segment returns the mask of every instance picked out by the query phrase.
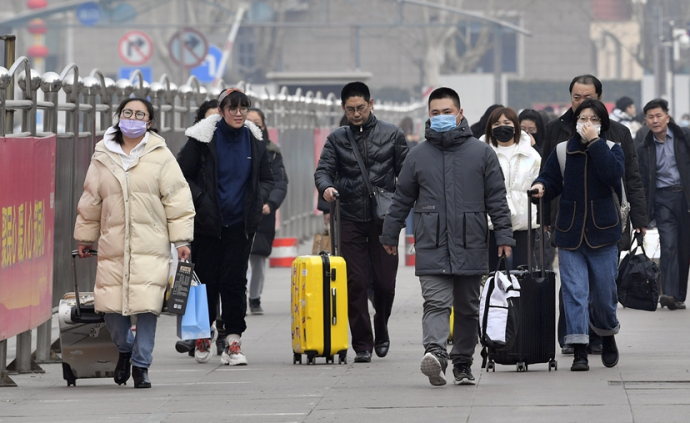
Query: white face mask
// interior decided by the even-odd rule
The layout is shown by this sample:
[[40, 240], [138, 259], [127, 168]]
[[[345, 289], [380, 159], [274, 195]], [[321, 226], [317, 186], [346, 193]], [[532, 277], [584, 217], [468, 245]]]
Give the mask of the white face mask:
[[[576, 125], [576, 130], [579, 135], [583, 138], [584, 138], [583, 131], [584, 123], [582, 123], [578, 122]], [[596, 130], [598, 135], [600, 135], [601, 125], [593, 125], [594, 129]]]

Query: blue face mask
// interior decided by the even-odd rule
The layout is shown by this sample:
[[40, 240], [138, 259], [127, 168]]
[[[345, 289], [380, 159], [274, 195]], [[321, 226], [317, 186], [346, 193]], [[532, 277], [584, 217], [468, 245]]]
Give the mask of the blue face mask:
[[440, 133], [449, 131], [457, 126], [456, 123], [457, 115], [438, 115], [430, 117], [430, 128], [435, 131]]

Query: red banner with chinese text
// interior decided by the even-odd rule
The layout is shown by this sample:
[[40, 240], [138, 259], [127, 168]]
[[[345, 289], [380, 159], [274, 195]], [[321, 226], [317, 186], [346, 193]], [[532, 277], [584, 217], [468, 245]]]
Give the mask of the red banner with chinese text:
[[1, 212], [0, 229], [2, 240], [0, 251], [0, 341], [38, 326], [50, 318], [52, 309], [53, 254], [56, 136], [41, 138], [0, 138], [0, 208]]

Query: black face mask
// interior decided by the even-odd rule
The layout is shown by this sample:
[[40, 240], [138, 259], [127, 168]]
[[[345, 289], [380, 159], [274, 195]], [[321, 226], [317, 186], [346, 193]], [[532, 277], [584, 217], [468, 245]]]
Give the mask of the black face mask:
[[499, 141], [504, 143], [509, 141], [514, 138], [515, 128], [511, 126], [500, 126], [492, 128], [492, 133], [493, 137]]

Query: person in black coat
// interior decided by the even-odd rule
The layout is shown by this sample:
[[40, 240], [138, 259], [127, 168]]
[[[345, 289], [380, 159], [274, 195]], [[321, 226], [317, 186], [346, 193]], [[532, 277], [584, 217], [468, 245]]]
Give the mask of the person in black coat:
[[[635, 147], [629, 129], [618, 122], [611, 121], [610, 126], [604, 134], [606, 139], [621, 145], [625, 157], [624, 188], [627, 199], [631, 206], [630, 220], [635, 231], [645, 233], [649, 222], [646, 209], [646, 204]], [[546, 136], [542, 147], [543, 157], [547, 159], [558, 143], [572, 138], [575, 118], [574, 111], [584, 100], [589, 98], [601, 100], [603, 90], [601, 82], [594, 75], [581, 75], [575, 77], [571, 82], [569, 88], [571, 99], [571, 107], [560, 118], [553, 120], [546, 125]], [[546, 227], [552, 226], [555, 221], [558, 207], [556, 200], [544, 202], [543, 216], [540, 216], [542, 225]], [[562, 302], [560, 300], [558, 332], [559, 343], [563, 349], [562, 353], [572, 353], [572, 348], [564, 344], [565, 328], [565, 323], [563, 318]], [[591, 332], [590, 351], [597, 352], [601, 350], [600, 343], [595, 334]], [[624, 233], [619, 245], [622, 250], [630, 249], [631, 238], [629, 233]], [[547, 161], [542, 160], [542, 171]]]
[[259, 127], [262, 131], [264, 141], [267, 147], [274, 183], [269, 196], [262, 210], [262, 217], [257, 231], [249, 258], [249, 271], [248, 278], [250, 282], [249, 299], [250, 313], [259, 315], [264, 313], [259, 300], [264, 286], [266, 258], [271, 254], [273, 241], [275, 237], [276, 212], [286, 197], [288, 181], [280, 149], [275, 143], [271, 142], [265, 123], [265, 115], [259, 108], [251, 108], [247, 115], [247, 119]]
[[[379, 241], [382, 229], [382, 223], [377, 222], [372, 212], [372, 201], [365, 178], [365, 173], [373, 187], [394, 193], [396, 187], [396, 180], [408, 151], [407, 141], [403, 132], [398, 126], [378, 120], [372, 112], [373, 102], [368, 87], [359, 81], [346, 84], [341, 93], [342, 107], [350, 123], [333, 131], [327, 138], [314, 174], [315, 184], [320, 196], [329, 202], [334, 201], [336, 193], [340, 195], [341, 215], [340, 229], [341, 241], [341, 254], [347, 263], [348, 283], [348, 314], [356, 363], [369, 363], [373, 349], [380, 358], [388, 353], [390, 342], [387, 324], [393, 304], [398, 263], [397, 256], [388, 256]], [[367, 302], [367, 291], [371, 277], [376, 311], [373, 332]], [[365, 172], [358, 164], [355, 148], [360, 152]]]
[[[211, 323], [215, 321], [219, 294], [222, 300], [222, 316], [228, 335], [220, 363], [228, 365], [247, 365], [247, 359], [241, 351], [241, 335], [246, 329], [245, 319], [247, 304], [246, 294], [248, 261], [253, 239], [261, 220], [263, 205], [267, 202], [273, 181], [268, 151], [260, 129], [246, 118], [251, 101], [240, 89], [230, 88], [222, 92], [219, 97], [219, 113], [209, 116], [185, 131], [189, 139], [178, 154], [178, 162], [190, 186], [196, 211], [194, 241], [192, 248], [196, 273], [207, 288], [209, 318]], [[212, 339], [197, 340], [197, 360], [209, 351], [217, 332], [212, 329]], [[209, 361], [206, 354], [201, 361]]]
[[638, 151], [638, 158], [647, 201], [647, 210], [650, 217], [656, 221], [661, 245], [660, 265], [662, 286], [662, 294], [659, 303], [670, 310], [685, 309], [690, 258], [690, 214], [688, 206], [690, 202], [690, 128], [682, 128], [674, 123], [668, 114], [668, 101], [661, 99], [654, 99], [644, 106], [647, 125], [650, 129]]
[[485, 112], [482, 116], [479, 121], [471, 125], [470, 129], [474, 137], [478, 139], [485, 134], [487, 124], [489, 117], [494, 110], [500, 107], [504, 106], [500, 104], [493, 104], [487, 108]]

